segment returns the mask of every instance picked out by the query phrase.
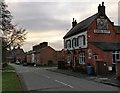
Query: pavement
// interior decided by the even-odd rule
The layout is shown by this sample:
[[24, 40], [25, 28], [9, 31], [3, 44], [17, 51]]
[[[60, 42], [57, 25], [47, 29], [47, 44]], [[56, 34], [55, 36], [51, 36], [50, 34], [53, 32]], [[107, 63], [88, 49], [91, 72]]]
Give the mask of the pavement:
[[73, 71], [69, 69], [70, 70], [66, 69], [62, 69], [54, 68], [51, 68], [47, 69], [47, 70], [59, 73], [66, 74], [67, 75], [76, 77], [85, 79], [90, 80], [101, 83], [113, 86], [120, 87], [120, 80], [117, 79], [115, 74], [113, 73], [109, 73], [108, 75], [104, 76], [97, 75], [99, 76], [85, 74], [78, 72], [73, 72]]

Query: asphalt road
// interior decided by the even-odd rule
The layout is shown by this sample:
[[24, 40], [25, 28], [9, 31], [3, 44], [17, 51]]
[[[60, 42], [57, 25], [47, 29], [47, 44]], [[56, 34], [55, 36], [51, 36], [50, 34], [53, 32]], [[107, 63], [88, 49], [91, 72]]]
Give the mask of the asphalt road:
[[66, 75], [65, 74], [57, 73], [46, 70], [46, 69], [50, 69], [51, 68], [37, 67], [33, 67], [23, 66], [19, 65], [11, 64], [22, 77], [24, 82], [27, 87], [28, 91], [118, 91], [118, 88], [113, 86], [103, 84], [91, 81], [85, 80], [87, 79], [79, 78], [75, 77]]

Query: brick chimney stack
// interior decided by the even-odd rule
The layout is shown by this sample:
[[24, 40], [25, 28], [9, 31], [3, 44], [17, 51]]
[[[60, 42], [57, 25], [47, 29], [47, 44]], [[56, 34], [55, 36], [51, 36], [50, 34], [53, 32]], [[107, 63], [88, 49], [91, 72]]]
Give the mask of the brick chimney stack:
[[104, 2], [102, 2], [102, 6], [100, 3], [98, 7], [98, 12], [101, 16], [105, 15], [105, 9]]
[[40, 42], [40, 47], [43, 48], [48, 46], [48, 42], [42, 42], [41, 44]]
[[77, 24], [77, 22], [73, 17], [72, 28], [76, 26]]
[[44, 48], [48, 46], [48, 42], [43, 42], [38, 45], [33, 46], [33, 51], [36, 51], [42, 48]]

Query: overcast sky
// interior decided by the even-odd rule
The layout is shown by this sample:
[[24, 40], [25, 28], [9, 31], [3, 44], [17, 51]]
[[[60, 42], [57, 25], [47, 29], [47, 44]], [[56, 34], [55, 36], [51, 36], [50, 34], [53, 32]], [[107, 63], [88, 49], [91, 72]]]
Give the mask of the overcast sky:
[[102, 1], [104, 1], [106, 8], [106, 12], [107, 16], [112, 20], [110, 21], [114, 21], [114, 23], [118, 25], [118, 1], [120, 0], [5, 0], [8, 5], [8, 9], [11, 13], [13, 16], [13, 20], [12, 20], [14, 24], [18, 24], [21, 27], [25, 28], [27, 31], [28, 32], [26, 41], [23, 47], [24, 50], [27, 51], [31, 50], [33, 45], [39, 44], [39, 43], [44, 41], [48, 42], [50, 46], [57, 50], [61, 50], [63, 47], [63, 37], [71, 27], [71, 24], [73, 17], [79, 22], [92, 15], [96, 13], [97, 13], [98, 9], [97, 10], [98, 5], [102, 3]]

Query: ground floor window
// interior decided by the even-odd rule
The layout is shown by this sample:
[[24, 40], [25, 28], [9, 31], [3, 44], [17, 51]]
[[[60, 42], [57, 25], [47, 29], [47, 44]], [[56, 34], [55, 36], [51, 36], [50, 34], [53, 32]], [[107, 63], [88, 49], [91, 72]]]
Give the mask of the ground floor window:
[[85, 64], [85, 52], [83, 50], [81, 53], [80, 51], [79, 58], [79, 64]]
[[76, 55], [74, 55], [74, 66], [76, 66]]
[[71, 58], [70, 55], [71, 54], [68, 54], [67, 59], [67, 63], [70, 63]]
[[120, 51], [114, 51], [112, 54], [112, 63], [115, 64], [116, 64], [116, 60], [120, 60]]

